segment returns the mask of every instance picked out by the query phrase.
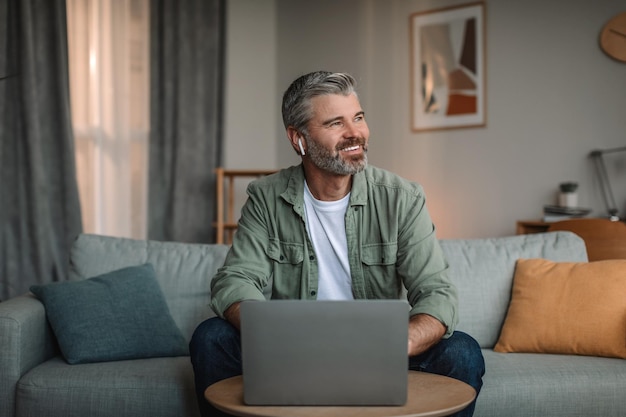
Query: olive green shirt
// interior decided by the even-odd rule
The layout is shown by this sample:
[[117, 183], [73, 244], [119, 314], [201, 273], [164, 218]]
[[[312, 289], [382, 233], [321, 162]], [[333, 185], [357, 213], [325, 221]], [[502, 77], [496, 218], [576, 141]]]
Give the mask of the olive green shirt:
[[[421, 186], [382, 169], [369, 166], [363, 171], [354, 175], [348, 208], [345, 215], [345, 228], [354, 299], [392, 299], [401, 297], [404, 289], [411, 308], [410, 315], [425, 313], [439, 319], [447, 328], [446, 337], [452, 334], [457, 323], [457, 291], [447, 277], [448, 266], [436, 237], [434, 227], [425, 205], [425, 197]], [[211, 282], [211, 307], [220, 318], [231, 304], [244, 300], [264, 300], [263, 289], [270, 285], [272, 299], [316, 299], [318, 283], [318, 261], [306, 229], [304, 207], [304, 172], [302, 166], [298, 165], [252, 182], [247, 189], [249, 197], [242, 210], [237, 231], [225, 262]]]

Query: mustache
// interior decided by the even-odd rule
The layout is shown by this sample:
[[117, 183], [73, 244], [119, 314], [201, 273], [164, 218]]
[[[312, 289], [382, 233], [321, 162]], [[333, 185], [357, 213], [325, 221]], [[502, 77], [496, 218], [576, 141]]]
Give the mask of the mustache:
[[335, 148], [337, 151], [350, 147], [358, 145], [363, 147], [366, 151], [367, 149], [367, 143], [365, 138], [359, 137], [361, 138], [356, 138], [348, 139], [337, 144], [336, 148]]

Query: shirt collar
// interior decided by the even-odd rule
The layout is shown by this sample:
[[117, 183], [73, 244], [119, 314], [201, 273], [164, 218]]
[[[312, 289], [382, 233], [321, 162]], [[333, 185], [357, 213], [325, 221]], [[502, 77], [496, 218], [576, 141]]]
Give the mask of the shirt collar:
[[[289, 172], [290, 171], [286, 189], [281, 196], [286, 202], [294, 206], [295, 211], [302, 215], [304, 214], [303, 208], [304, 204], [304, 170], [301, 164], [288, 168]], [[353, 176], [350, 200], [350, 206], [363, 205], [367, 205], [367, 184], [366, 173], [370, 165], [363, 170]]]

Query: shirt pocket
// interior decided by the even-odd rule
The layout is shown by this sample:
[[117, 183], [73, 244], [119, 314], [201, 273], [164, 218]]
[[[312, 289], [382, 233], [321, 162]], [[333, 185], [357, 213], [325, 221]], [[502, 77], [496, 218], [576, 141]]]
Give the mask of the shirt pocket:
[[389, 243], [364, 244], [361, 249], [361, 259], [364, 277], [367, 285], [376, 298], [398, 298], [401, 293], [401, 281], [396, 272], [397, 250], [398, 246], [396, 241]]
[[273, 264], [271, 281], [272, 283], [272, 298], [276, 299], [289, 298], [299, 298], [304, 255], [304, 245], [299, 243], [283, 242], [277, 239], [272, 239], [269, 243], [266, 252]]

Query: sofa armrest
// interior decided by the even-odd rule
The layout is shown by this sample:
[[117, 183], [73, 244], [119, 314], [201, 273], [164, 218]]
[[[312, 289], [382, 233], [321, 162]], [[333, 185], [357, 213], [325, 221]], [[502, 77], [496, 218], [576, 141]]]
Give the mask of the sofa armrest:
[[0, 416], [15, 416], [15, 387], [20, 377], [31, 369], [58, 354], [57, 342], [47, 321], [43, 304], [31, 294], [26, 294], [0, 303], [0, 365]]

